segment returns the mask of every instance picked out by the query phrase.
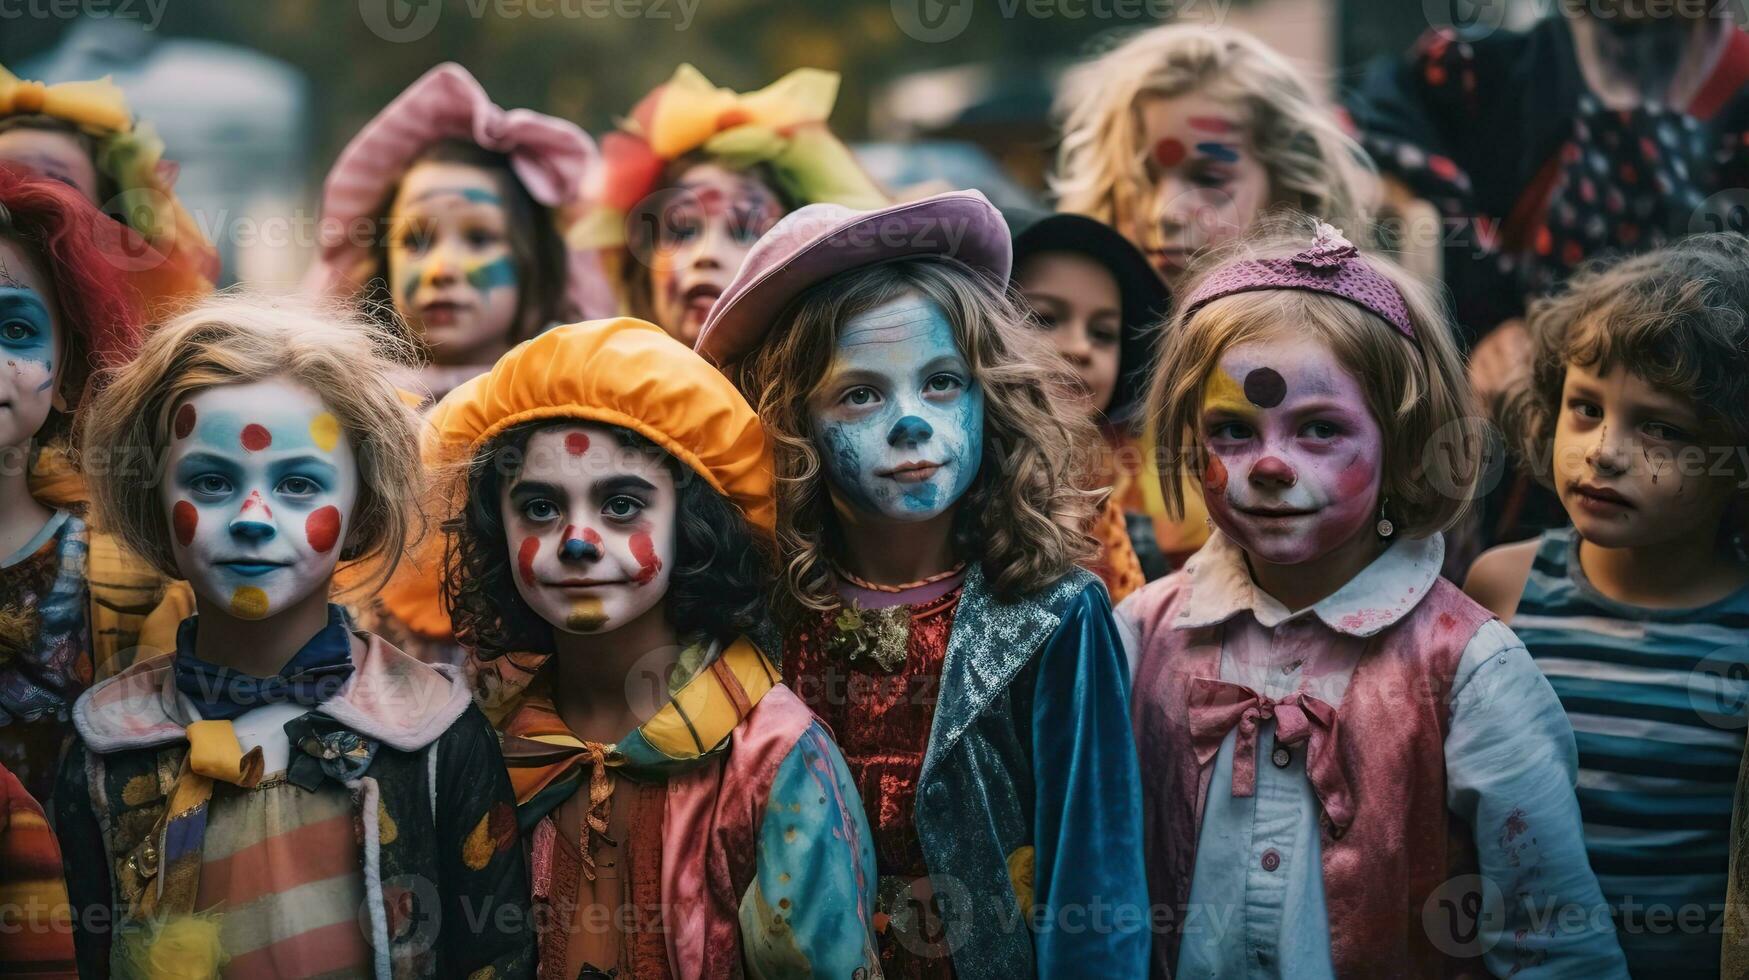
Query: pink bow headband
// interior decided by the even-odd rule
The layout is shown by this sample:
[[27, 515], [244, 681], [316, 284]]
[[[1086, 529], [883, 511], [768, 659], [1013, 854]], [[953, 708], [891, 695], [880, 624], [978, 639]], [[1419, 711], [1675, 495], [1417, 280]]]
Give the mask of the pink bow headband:
[[[455, 63], [441, 63], [420, 77], [363, 128], [340, 154], [324, 185], [320, 253], [309, 280], [318, 291], [347, 293], [361, 285], [351, 281], [352, 266], [369, 255], [368, 243], [359, 243], [350, 229], [373, 218], [414, 159], [434, 142], [459, 138], [508, 157], [511, 169], [534, 201], [553, 210], [560, 221], [574, 220], [585, 203], [591, 177], [598, 164], [598, 150], [589, 135], [571, 122], [526, 109], [504, 109], [495, 104], [471, 74]], [[596, 260], [580, 252], [568, 255], [569, 294], [585, 318], [611, 315], [617, 305]]]
[[1275, 289], [1302, 289], [1340, 297], [1365, 309], [1389, 323], [1407, 338], [1415, 339], [1407, 303], [1395, 284], [1371, 265], [1339, 230], [1320, 220], [1310, 247], [1288, 258], [1237, 261], [1220, 268], [1202, 281], [1183, 306], [1186, 319], [1210, 301], [1244, 292]]

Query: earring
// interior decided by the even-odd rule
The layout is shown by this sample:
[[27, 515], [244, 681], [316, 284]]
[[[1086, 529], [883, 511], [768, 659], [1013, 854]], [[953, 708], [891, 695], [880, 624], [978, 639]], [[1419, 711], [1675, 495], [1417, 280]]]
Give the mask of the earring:
[[1385, 515], [1385, 506], [1388, 502], [1388, 500], [1381, 502], [1379, 513], [1380, 517], [1376, 525], [1376, 531], [1379, 537], [1384, 538], [1390, 538], [1394, 533], [1394, 526], [1390, 519]]

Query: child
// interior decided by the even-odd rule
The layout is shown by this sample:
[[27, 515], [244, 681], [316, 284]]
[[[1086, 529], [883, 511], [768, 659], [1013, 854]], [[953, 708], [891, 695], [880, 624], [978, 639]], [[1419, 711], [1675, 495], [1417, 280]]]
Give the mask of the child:
[[1265, 212], [1286, 207], [1325, 219], [1364, 223], [1373, 191], [1369, 161], [1300, 72], [1276, 52], [1241, 30], [1170, 24], [1150, 29], [1070, 71], [1057, 102], [1064, 130], [1054, 185], [1060, 210], [1088, 215], [1118, 229], [1145, 254], [1174, 289], [1182, 286], [1189, 263], [1199, 252], [1244, 235]]
[[203, 304], [159, 329], [86, 412], [84, 447], [126, 446], [164, 468], [162, 480], [113, 478], [94, 484], [96, 511], [158, 569], [190, 581], [198, 614], [182, 622], [175, 653], [140, 662], [86, 692], [73, 711], [78, 736], [62, 768], [56, 802], [82, 975], [208, 974], [429, 976], [532, 975], [526, 872], [516, 844], [514, 801], [492, 730], [472, 701], [460, 670], [418, 663], [367, 632], [354, 632], [328, 594], [337, 561], [385, 557], [385, 575], [405, 544], [420, 471], [412, 412], [389, 380], [388, 340], [369, 324], [241, 296]]
[[[1054, 184], [1060, 210], [1090, 216], [1117, 229], [1143, 252], [1175, 291], [1181, 290], [1189, 263], [1201, 252], [1243, 235], [1272, 209], [1290, 208], [1353, 228], [1364, 227], [1372, 189], [1367, 159], [1299, 70], [1254, 37], [1235, 29], [1171, 25], [1148, 30], [1070, 71], [1057, 102], [1064, 130]], [[1169, 516], [1156, 484], [1168, 467], [1154, 455], [1155, 434], [1136, 426], [1110, 434], [1118, 496], [1135, 538], [1151, 528], [1159, 559], [1144, 548], [1144, 565], [1151, 579], [1181, 565], [1207, 539], [1207, 523], [1192, 493], [1179, 494], [1189, 505], [1180, 520]]]
[[766, 88], [743, 96], [713, 85], [691, 65], [681, 65], [670, 80], [644, 97], [615, 132], [603, 137], [605, 172], [601, 203], [579, 227], [575, 240], [601, 250], [626, 312], [659, 324], [687, 345], [693, 344], [710, 308], [739, 269], [753, 243], [782, 216], [807, 203], [829, 202], [862, 209], [884, 205], [885, 197], [826, 126], [838, 90], [837, 73], [799, 68]]
[[1580, 800], [1590, 861], [1614, 914], [1630, 969], [1637, 975], [1716, 975], [1720, 958], [1719, 913], [1725, 901], [1733, 786], [1743, 750], [1744, 671], [1749, 668], [1749, 562], [1743, 551], [1749, 430], [1749, 243], [1736, 234], [1702, 234], [1649, 254], [1585, 270], [1562, 295], [1533, 306], [1528, 325], [1536, 350], [1530, 383], [1514, 396], [1514, 428], [1536, 476], [1556, 493], [1573, 525], [1483, 554], [1472, 570], [1465, 590], [1512, 625], [1558, 694], [1577, 734]]
[[139, 640], [142, 618], [164, 594], [164, 581], [124, 554], [112, 537], [93, 530], [85, 519], [85, 483], [69, 463], [68, 445], [76, 409], [89, 394], [93, 367], [117, 366], [131, 357], [139, 338], [141, 312], [95, 232], [109, 220], [60, 182], [0, 164], [0, 760], [38, 801], [49, 801], [74, 699], [91, 683], [127, 665]]
[[68, 185], [89, 203], [115, 218], [95, 230], [101, 241], [113, 246], [114, 266], [143, 299], [153, 317], [173, 312], [209, 293], [220, 272], [218, 253], [173, 193], [178, 166], [163, 157], [165, 146], [149, 125], [135, 122], [122, 91], [108, 78], [51, 85], [20, 79], [0, 66], [0, 159]]
[[[1153, 900], [1174, 914], [1173, 927], [1155, 943], [1154, 975], [1223, 976], [1278, 970], [1297, 976], [1438, 976], [1486, 970], [1496, 976], [1623, 976], [1621, 958], [1584, 855], [1573, 789], [1572, 732], [1555, 696], [1511, 632], [1440, 577], [1442, 536], [1472, 494], [1479, 466], [1426, 447], [1475, 427], [1459, 357], [1435, 303], [1406, 273], [1361, 255], [1336, 229], [1319, 222], [1314, 237], [1289, 231], [1239, 244], [1192, 279], [1165, 342], [1149, 403], [1166, 459], [1184, 459], [1198, 470], [1215, 533], [1184, 569], [1143, 589], [1119, 608], [1134, 660], [1133, 715], [1144, 772], [1148, 870]], [[1169, 478], [1162, 489], [1176, 510], [1185, 490]], [[1204, 915], [1239, 914], [1238, 928]]]
[[1041, 327], [1077, 376], [1081, 409], [1100, 427], [1110, 451], [1083, 463], [1095, 473], [1094, 486], [1114, 487], [1101, 512], [1095, 535], [1101, 542], [1101, 554], [1091, 567], [1106, 584], [1113, 602], [1119, 602], [1145, 582], [1144, 573], [1151, 565], [1154, 578], [1165, 573], [1163, 558], [1145, 517], [1127, 527], [1119, 490], [1136, 485], [1135, 473], [1122, 473], [1114, 464], [1117, 450], [1145, 390], [1155, 328], [1170, 300], [1163, 282], [1138, 250], [1108, 226], [1084, 216], [1064, 213], [1046, 215], [1017, 210], [1004, 213], [1013, 236], [1014, 268], [1012, 283]]
[[722, 374], [652, 324], [621, 318], [560, 327], [512, 350], [490, 374], [447, 397], [434, 415], [434, 462], [458, 462], [464, 488], [446, 567], [446, 597], [458, 635], [474, 646], [481, 701], [498, 720], [533, 867], [541, 976], [874, 976], [874, 856], [856, 791], [828, 732], [777, 678], [777, 670], [747, 635], [762, 624], [770, 576], [771, 460], [757, 417]]
[[784, 678], [838, 735], [873, 828], [879, 871], [880, 965], [888, 977], [1138, 976], [1147, 951], [1139, 828], [1139, 784], [1131, 735], [1123, 720], [1125, 678], [1104, 588], [1074, 564], [1090, 555], [1091, 494], [1077, 489], [1071, 447], [1094, 438], [1085, 416], [1070, 409], [1068, 380], [1051, 374], [1052, 357], [1005, 294], [1012, 249], [1002, 216], [977, 192], [961, 191], [864, 213], [830, 205], [807, 206], [782, 220], [755, 248], [703, 328], [698, 350], [735, 376], [776, 443], [777, 532], [784, 578], [777, 605], [786, 635]]
[[307, 281], [312, 290], [380, 312], [391, 309], [424, 344], [430, 363], [410, 384], [436, 400], [461, 381], [483, 372], [516, 343], [549, 326], [609, 312], [613, 301], [593, 255], [567, 249], [562, 237], [584, 203], [597, 153], [588, 135], [569, 122], [523, 109], [501, 110], [462, 66], [447, 62], [432, 68], [386, 107], [344, 148], [325, 182], [322, 210], [322, 249]]

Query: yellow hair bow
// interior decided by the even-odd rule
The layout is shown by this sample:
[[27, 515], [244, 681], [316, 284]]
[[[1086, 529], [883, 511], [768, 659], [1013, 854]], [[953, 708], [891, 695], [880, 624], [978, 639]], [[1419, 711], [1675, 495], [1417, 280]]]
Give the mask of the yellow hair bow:
[[0, 66], [0, 117], [15, 115], [40, 114], [73, 123], [85, 129], [108, 133], [128, 132], [133, 123], [123, 91], [107, 76], [97, 80], [67, 82], [50, 85], [38, 81], [22, 80]]
[[661, 158], [674, 159], [705, 144], [717, 135], [748, 126], [775, 132], [804, 123], [822, 123], [828, 118], [837, 95], [839, 76], [832, 72], [810, 68], [798, 68], [764, 88], [744, 95], [712, 85], [694, 66], [683, 64], [666, 84], [645, 134], [652, 150]]

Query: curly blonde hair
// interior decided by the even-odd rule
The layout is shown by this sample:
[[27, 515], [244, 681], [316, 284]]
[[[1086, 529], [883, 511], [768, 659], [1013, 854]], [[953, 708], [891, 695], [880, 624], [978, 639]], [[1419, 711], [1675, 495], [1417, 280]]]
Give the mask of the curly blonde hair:
[[79, 456], [91, 480], [92, 504], [100, 521], [164, 575], [180, 578], [158, 489], [173, 411], [182, 399], [207, 388], [287, 378], [315, 391], [339, 422], [356, 455], [361, 484], [343, 560], [381, 559], [367, 583], [374, 586], [388, 579], [410, 539], [415, 517], [408, 503], [418, 499], [422, 482], [416, 414], [389, 380], [391, 372], [414, 362], [414, 350], [362, 315], [337, 306], [315, 306], [302, 301], [233, 293], [211, 298], [157, 329], [146, 341], [135, 361], [108, 372], [102, 391], [82, 410]]
[[1145, 98], [1172, 98], [1200, 91], [1240, 107], [1248, 117], [1247, 137], [1269, 176], [1271, 207], [1297, 210], [1358, 230], [1370, 227], [1370, 204], [1375, 193], [1373, 164], [1300, 72], [1284, 57], [1242, 30], [1171, 24], [1146, 30], [1067, 72], [1055, 106], [1063, 131], [1052, 187], [1060, 210], [1086, 215], [1116, 227], [1144, 206], [1150, 185], [1137, 106]]
[[828, 554], [836, 521], [807, 408], [833, 360], [839, 331], [850, 319], [901, 297], [917, 294], [941, 308], [984, 396], [984, 448], [978, 476], [958, 505], [954, 541], [959, 556], [980, 563], [994, 593], [1009, 600], [1044, 588], [1097, 551], [1089, 532], [1098, 495], [1077, 489], [1075, 448], [1097, 445], [1092, 423], [1072, 410], [1066, 371], [1002, 286], [950, 259], [927, 257], [883, 263], [840, 274], [800, 295], [782, 314], [765, 343], [734, 368], [735, 380], [764, 422], [774, 444], [778, 505], [777, 532], [784, 587], [774, 605], [786, 615], [837, 607]]
[[[1389, 502], [1387, 516], [1406, 536], [1421, 537], [1453, 527], [1472, 506], [1482, 477], [1487, 428], [1466, 377], [1463, 362], [1439, 298], [1408, 271], [1370, 253], [1364, 260], [1395, 285], [1407, 305], [1415, 337], [1408, 339], [1386, 320], [1345, 298], [1301, 289], [1262, 289], [1234, 294], [1201, 305], [1187, 317], [1180, 310], [1169, 325], [1147, 404], [1148, 416], [1158, 435], [1159, 459], [1175, 468], [1161, 476], [1168, 513], [1182, 518], [1186, 494], [1177, 466], [1201, 475], [1207, 461], [1199, 423], [1205, 383], [1224, 353], [1234, 346], [1295, 331], [1321, 339], [1357, 380], [1383, 435], [1381, 499]], [[1304, 249], [1311, 240], [1314, 222], [1305, 215], [1283, 215], [1265, 223], [1252, 235], [1217, 250], [1193, 264], [1186, 295], [1193, 294], [1201, 281], [1234, 262], [1287, 257]]]

